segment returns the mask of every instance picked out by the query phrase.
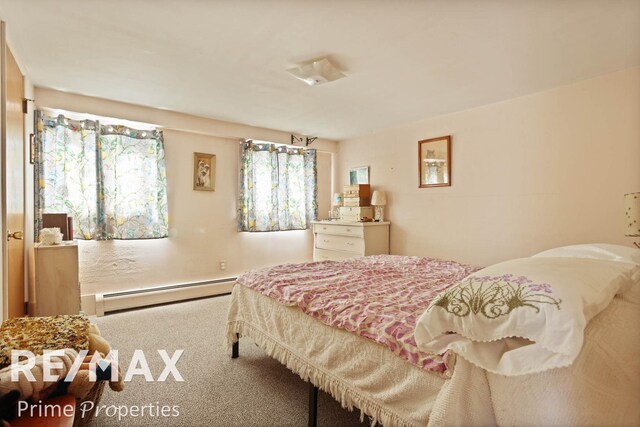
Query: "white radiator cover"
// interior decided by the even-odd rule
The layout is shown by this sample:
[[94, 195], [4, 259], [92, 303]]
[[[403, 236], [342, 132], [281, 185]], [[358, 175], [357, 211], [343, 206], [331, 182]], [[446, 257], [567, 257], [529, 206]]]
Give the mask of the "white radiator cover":
[[103, 316], [105, 313], [153, 305], [187, 300], [230, 293], [237, 278], [233, 277], [202, 282], [148, 288], [82, 296], [82, 309], [86, 314], [91, 315]]

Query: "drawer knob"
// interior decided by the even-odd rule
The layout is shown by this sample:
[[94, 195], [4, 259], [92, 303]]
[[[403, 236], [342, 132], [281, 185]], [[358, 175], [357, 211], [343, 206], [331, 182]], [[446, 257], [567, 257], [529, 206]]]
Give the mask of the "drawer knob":
[[346, 231], [349, 232], [352, 230], [349, 228], [347, 228]]
[[323, 230], [327, 230], [327, 227], [323, 227], [322, 226]]
[[347, 245], [352, 246], [355, 244], [352, 242], [347, 242]]
[[323, 239], [324, 244], [325, 243], [329, 243], [329, 240], [325, 239]]

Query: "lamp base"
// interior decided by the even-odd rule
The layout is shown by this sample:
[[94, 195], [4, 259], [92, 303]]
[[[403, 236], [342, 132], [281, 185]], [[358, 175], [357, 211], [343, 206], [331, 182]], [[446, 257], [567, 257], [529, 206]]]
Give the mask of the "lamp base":
[[377, 222], [383, 222], [384, 220], [384, 207], [380, 206], [375, 206], [374, 220]]
[[333, 205], [331, 211], [329, 212], [330, 214], [330, 219], [339, 219], [340, 217], [340, 205]]

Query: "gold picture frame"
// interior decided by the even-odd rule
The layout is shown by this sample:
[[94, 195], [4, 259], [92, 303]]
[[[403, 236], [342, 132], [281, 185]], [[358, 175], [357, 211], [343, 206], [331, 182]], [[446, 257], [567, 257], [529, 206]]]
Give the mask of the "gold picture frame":
[[215, 191], [216, 156], [212, 154], [194, 152], [193, 190], [200, 191]]
[[418, 142], [419, 182], [419, 188], [451, 186], [451, 135], [441, 137], [422, 140]]

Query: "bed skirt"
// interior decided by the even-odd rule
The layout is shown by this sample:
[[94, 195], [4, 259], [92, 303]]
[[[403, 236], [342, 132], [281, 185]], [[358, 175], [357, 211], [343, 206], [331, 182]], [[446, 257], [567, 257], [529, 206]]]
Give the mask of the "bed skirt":
[[370, 417], [373, 425], [379, 422], [386, 426], [426, 426], [439, 391], [447, 381], [436, 374], [419, 368], [400, 358], [381, 345], [346, 331], [328, 326], [305, 314], [298, 308], [285, 306], [251, 289], [237, 285], [233, 289], [229, 310], [226, 337], [229, 347], [237, 340], [236, 333], [243, 337], [249, 337], [270, 356], [307, 381], [333, 396], [345, 409], [361, 409], [361, 420], [366, 415]]
[[270, 355], [306, 380], [330, 394], [347, 409], [358, 408], [375, 422], [388, 426], [429, 426], [544, 425], [554, 426], [577, 425], [640, 426], [640, 357], [640, 286], [635, 286], [626, 293], [616, 296], [609, 307], [589, 322], [585, 331], [585, 343], [579, 356], [571, 366], [533, 374], [510, 377], [489, 373], [458, 356], [452, 378], [446, 380], [433, 373], [421, 369], [398, 357], [382, 345], [343, 330], [332, 328], [303, 313], [300, 309], [283, 305], [251, 289], [235, 285], [228, 314], [227, 341], [229, 346], [237, 340], [236, 333], [251, 338]]

